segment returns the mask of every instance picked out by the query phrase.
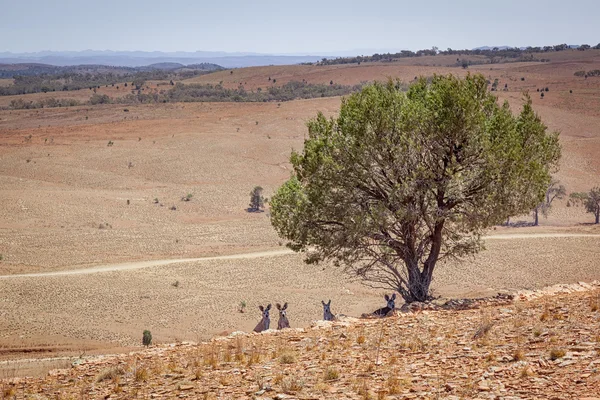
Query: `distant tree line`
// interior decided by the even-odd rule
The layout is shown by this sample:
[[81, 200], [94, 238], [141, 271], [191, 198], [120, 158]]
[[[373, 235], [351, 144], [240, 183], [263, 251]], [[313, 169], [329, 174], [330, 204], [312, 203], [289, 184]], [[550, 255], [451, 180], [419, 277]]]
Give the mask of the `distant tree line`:
[[18, 109], [33, 109], [44, 108], [63, 107], [67, 107], [76, 106], [81, 104], [78, 100], [70, 98], [53, 98], [44, 99], [37, 101], [26, 101], [22, 99], [17, 99], [10, 102], [9, 108], [17, 110]]
[[160, 70], [131, 73], [121, 75], [110, 72], [106, 73], [65, 73], [53, 75], [15, 76], [13, 85], [5, 87], [0, 87], [0, 96], [29, 94], [34, 93], [40, 93], [68, 91], [87, 89], [93, 90], [105, 86], [114, 86], [124, 82], [131, 82], [135, 89], [139, 90], [144, 83], [149, 80], [162, 80], [185, 79], [198, 75], [208, 73], [198, 70], [175, 72]]
[[[406, 58], [426, 56], [446, 55], [469, 56], [483, 56], [488, 58], [487, 63], [496, 63], [503, 59], [506, 62], [530, 61], [534, 60], [533, 53], [544, 53], [562, 51], [566, 50], [570, 48], [567, 44], [558, 44], [560, 45], [537, 47], [529, 47], [522, 49], [517, 47], [511, 48], [501, 48], [464, 50], [456, 50], [449, 48], [446, 50], [440, 50], [436, 47], [415, 51], [405, 50], [395, 53], [376, 53], [370, 56], [340, 57], [333, 59], [323, 59], [314, 65], [350, 64], [354, 63], [386, 61], [391, 62], [399, 59]], [[581, 50], [592, 49], [600, 49], [600, 43], [595, 46], [583, 45], [578, 48]], [[457, 65], [462, 67], [462, 62], [457, 58]], [[544, 58], [537, 61], [546, 61]], [[471, 61], [472, 64], [479, 63]]]
[[361, 89], [362, 84], [350, 86], [335, 84], [331, 85], [317, 84], [295, 81], [291, 81], [281, 86], [273, 86], [263, 89], [249, 91], [241, 86], [236, 89], [226, 89], [222, 85], [200, 84], [189, 84], [177, 83], [169, 90], [160, 92], [129, 94], [113, 101], [121, 103], [159, 103], [182, 102], [254, 102], [287, 101], [298, 99], [306, 99], [324, 97], [332, 97], [346, 95]]
[[585, 78], [593, 76], [600, 76], [600, 69], [595, 69], [597, 70], [584, 71], [586, 70], [577, 71], [573, 74], [576, 76], [581, 77], [585, 77]]
[[[281, 86], [273, 86], [263, 89], [248, 91], [241, 86], [236, 89], [226, 89], [222, 85], [200, 84], [189, 84], [177, 83], [168, 90], [154, 91], [147, 91], [137, 90], [122, 97], [112, 98], [105, 94], [94, 93], [86, 104], [94, 105], [115, 103], [120, 104], [146, 104], [184, 102], [280, 102], [301, 99], [342, 96], [361, 90], [365, 83], [351, 86], [336, 84], [314, 84], [296, 81], [291, 81]], [[10, 104], [9, 109], [27, 109], [72, 106], [82, 104], [72, 99], [59, 99], [51, 98], [34, 102], [21, 99], [13, 100]]]

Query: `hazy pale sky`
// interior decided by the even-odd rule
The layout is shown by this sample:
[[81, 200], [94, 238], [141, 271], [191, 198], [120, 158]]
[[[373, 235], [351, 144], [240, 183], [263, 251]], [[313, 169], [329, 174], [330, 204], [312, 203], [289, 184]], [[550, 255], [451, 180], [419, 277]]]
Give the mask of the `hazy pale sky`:
[[595, 46], [600, 40], [600, 0], [503, 0], [499, 1], [477, 0], [427, 0], [413, 1], [391, 0], [301, 0], [292, 2], [284, 0], [93, 0], [0, 0], [0, 51], [24, 52], [46, 50], [83, 50], [212, 51], [278, 53], [310, 53], [362, 49], [420, 49], [433, 47], [461, 49], [487, 45], [505, 45], [514, 46], [588, 43]]

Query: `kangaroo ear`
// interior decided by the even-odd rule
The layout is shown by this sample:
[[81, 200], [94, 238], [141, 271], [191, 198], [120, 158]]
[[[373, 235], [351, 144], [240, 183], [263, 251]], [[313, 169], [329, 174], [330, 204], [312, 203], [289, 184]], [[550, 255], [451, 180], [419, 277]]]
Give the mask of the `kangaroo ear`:
[[286, 302], [283, 307], [283, 310], [286, 310], [288, 306], [288, 303]]
[[391, 298], [393, 300], [397, 299], [396, 298], [396, 293], [394, 293]]
[[329, 307], [331, 303], [331, 300], [329, 300], [327, 304]]
[[259, 305], [259, 309], [262, 313], [264, 311], [264, 307], [261, 305]]
[[276, 306], [278, 310], [281, 310], [281, 305], [278, 303], [276, 303]]
[[390, 297], [386, 294], [385, 293], [384, 297], [386, 301], [389, 301], [390, 299]]
[[326, 304], [323, 300], [322, 300], [321, 302], [324, 307]]
[[266, 307], [267, 311], [271, 309], [271, 304], [268, 304], [267, 309]]

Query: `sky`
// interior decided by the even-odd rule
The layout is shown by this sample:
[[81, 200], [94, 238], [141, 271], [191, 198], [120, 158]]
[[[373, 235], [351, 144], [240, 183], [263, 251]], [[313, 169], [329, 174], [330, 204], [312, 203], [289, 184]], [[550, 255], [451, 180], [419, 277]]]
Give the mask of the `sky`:
[[378, 50], [425, 49], [430, 47], [461, 49], [489, 45], [526, 46], [587, 43], [593, 46], [600, 42], [600, 0], [502, 0], [498, 1], [478, 0], [369, 0], [304, 0], [298, 1], [276, 0], [93, 0], [0, 0], [0, 52], [67, 51], [86, 50], [199, 51], [251, 52], [275, 54], [313, 54], [360, 49]]

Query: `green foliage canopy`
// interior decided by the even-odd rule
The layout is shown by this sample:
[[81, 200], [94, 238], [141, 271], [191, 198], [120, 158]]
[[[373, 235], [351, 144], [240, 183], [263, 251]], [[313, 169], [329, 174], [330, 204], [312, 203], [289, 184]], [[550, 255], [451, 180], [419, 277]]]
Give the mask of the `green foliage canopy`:
[[403, 92], [399, 83], [373, 84], [343, 100], [338, 118], [327, 119], [322, 113], [308, 123], [309, 136], [301, 153], [295, 151], [291, 157], [294, 173], [270, 201], [272, 225], [293, 250], [305, 252], [309, 263], [327, 260], [370, 286], [397, 290], [407, 302], [427, 300], [430, 296], [429, 288], [436, 264], [441, 259], [462, 257], [476, 253], [481, 248], [481, 236], [488, 227], [500, 223], [508, 217], [528, 212], [542, 202], [560, 157], [559, 133], [550, 133], [533, 110], [530, 98], [526, 96], [520, 115], [512, 115], [508, 103], [499, 106], [496, 97], [489, 93], [484, 76], [469, 74], [464, 80], [453, 76], [436, 76], [429, 80], [421, 78]]

